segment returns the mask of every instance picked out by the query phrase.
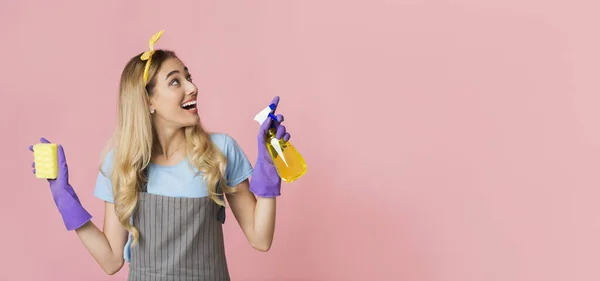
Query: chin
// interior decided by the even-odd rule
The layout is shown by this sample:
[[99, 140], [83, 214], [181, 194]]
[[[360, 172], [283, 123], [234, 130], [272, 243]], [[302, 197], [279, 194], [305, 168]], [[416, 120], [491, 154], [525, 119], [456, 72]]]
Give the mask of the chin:
[[194, 116], [196, 117], [190, 118], [184, 122], [183, 122], [182, 126], [185, 127], [189, 127], [198, 125], [198, 124], [200, 120], [199, 116]]

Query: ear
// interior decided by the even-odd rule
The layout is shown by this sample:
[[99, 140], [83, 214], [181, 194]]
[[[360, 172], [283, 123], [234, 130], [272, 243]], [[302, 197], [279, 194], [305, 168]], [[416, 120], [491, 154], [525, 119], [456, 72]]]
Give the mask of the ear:
[[151, 97], [148, 99], [149, 109], [150, 113], [153, 114], [154, 114], [156, 109], [154, 105], [154, 101], [153, 97]]

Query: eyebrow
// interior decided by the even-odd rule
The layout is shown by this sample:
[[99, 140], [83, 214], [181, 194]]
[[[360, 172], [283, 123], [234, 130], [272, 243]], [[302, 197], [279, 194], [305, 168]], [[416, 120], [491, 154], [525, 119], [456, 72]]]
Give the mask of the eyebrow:
[[[179, 70], [175, 70], [170, 72], [167, 74], [165, 81], [166, 80], [172, 75], [180, 72]], [[187, 73], [189, 72], [187, 67], [184, 67], [184, 71]]]

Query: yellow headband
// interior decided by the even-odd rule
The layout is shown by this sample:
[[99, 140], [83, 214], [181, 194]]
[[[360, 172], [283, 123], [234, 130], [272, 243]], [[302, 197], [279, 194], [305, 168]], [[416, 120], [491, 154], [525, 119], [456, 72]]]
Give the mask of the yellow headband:
[[140, 56], [141, 60], [146, 61], [146, 63], [143, 76], [144, 85], [147, 85], [148, 75], [149, 70], [151, 63], [152, 57], [155, 52], [154, 48], [154, 44], [160, 39], [164, 30], [160, 30], [160, 31], [152, 36], [149, 41], [149, 50], [145, 52]]

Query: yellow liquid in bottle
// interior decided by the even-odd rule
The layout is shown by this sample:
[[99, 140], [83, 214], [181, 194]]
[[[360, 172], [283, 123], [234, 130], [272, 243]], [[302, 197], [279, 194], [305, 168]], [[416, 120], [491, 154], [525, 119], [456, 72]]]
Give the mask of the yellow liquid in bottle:
[[270, 129], [266, 142], [268, 150], [273, 160], [275, 166], [281, 179], [287, 182], [291, 182], [299, 178], [305, 174], [307, 170], [306, 164], [301, 154], [295, 149], [290, 142], [286, 142], [281, 139], [278, 140], [282, 153], [281, 157], [278, 152], [271, 144], [271, 139], [275, 139], [275, 129]]

